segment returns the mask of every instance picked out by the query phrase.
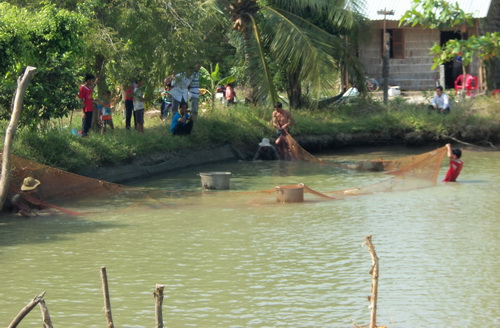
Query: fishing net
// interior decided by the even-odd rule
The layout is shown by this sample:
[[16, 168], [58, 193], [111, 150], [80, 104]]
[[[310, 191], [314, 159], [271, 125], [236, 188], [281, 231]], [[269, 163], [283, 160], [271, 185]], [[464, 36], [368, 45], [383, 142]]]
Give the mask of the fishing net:
[[[365, 186], [335, 191], [329, 191], [317, 192], [304, 185], [304, 192], [324, 198], [332, 198], [336, 199], [354, 195], [359, 195], [383, 192], [392, 192], [413, 190], [432, 186], [436, 184], [439, 171], [442, 162], [447, 153], [446, 146], [438, 149], [418, 155], [391, 160], [375, 159], [367, 162], [374, 164], [370, 165], [363, 164], [363, 166], [368, 166], [376, 171], [381, 167], [389, 177], [377, 183]], [[290, 150], [295, 160], [300, 160], [328, 165], [339, 165], [336, 163], [331, 163], [320, 160], [306, 151], [289, 135], [287, 135], [287, 140], [289, 144]], [[272, 193], [274, 189], [262, 191], [265, 193]]]
[[20, 188], [23, 183], [24, 178], [30, 176], [42, 182], [37, 188], [37, 192], [40, 198], [48, 201], [56, 199], [65, 199], [88, 196], [111, 195], [123, 192], [126, 188], [122, 185], [95, 179], [71, 173], [39, 163], [18, 156], [12, 155], [12, 160], [10, 182], [9, 188], [16, 192], [20, 191]]
[[[50, 202], [89, 197], [107, 198], [119, 194], [134, 200], [141, 199], [151, 199], [150, 205], [168, 208], [168, 204], [161, 203], [163, 199], [171, 197], [178, 197], [179, 191], [172, 193], [164, 190], [148, 190], [144, 188], [127, 187], [119, 184], [108, 182], [74, 174], [13, 155], [9, 191], [9, 195], [19, 194], [24, 178], [30, 176], [42, 182], [37, 189], [37, 198], [27, 199], [33, 204], [57, 209], [70, 214], [75, 213], [56, 206]], [[377, 159], [370, 161], [385, 169], [380, 181], [373, 184], [341, 190], [325, 191], [314, 190], [303, 184], [297, 185], [279, 186], [283, 189], [292, 188], [301, 188], [305, 194], [317, 199], [326, 200], [340, 199], [351, 196], [375, 193], [413, 190], [432, 186], [436, 184], [440, 167], [447, 150], [443, 147], [423, 154], [392, 160]], [[287, 136], [294, 160], [301, 160], [316, 163], [320, 165], [336, 165], [317, 158], [305, 151], [291, 136]], [[253, 203], [269, 203], [277, 200], [271, 194], [276, 195], [277, 189], [273, 188], [252, 193], [258, 196]], [[148, 202], [140, 201], [143, 206]]]
[[293, 160], [301, 160], [309, 162], [318, 163], [324, 162], [320, 159], [314, 156], [301, 147], [290, 134], [287, 134], [286, 139], [287, 140], [292, 159]]

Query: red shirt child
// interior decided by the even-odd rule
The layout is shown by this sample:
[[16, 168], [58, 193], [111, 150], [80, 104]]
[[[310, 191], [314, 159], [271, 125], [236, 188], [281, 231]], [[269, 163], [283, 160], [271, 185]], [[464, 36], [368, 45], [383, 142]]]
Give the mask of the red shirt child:
[[86, 82], [86, 83], [80, 87], [80, 90], [78, 96], [82, 101], [84, 106], [83, 111], [86, 112], [92, 112], [93, 110], [93, 100], [92, 95], [93, 89], [91, 88], [91, 84]]
[[461, 150], [459, 149], [452, 149], [450, 144], [447, 144], [446, 146], [448, 150], [448, 156], [450, 160], [450, 166], [444, 179], [443, 182], [455, 182], [459, 175], [462, 169], [464, 164], [462, 160], [460, 160], [461, 154]]

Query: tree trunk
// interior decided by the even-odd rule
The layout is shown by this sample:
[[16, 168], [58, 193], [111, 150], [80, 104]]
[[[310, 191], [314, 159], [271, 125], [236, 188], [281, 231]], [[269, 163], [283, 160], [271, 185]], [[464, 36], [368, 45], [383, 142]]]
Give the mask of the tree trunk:
[[249, 88], [245, 99], [255, 105], [257, 103], [258, 99], [257, 100], [258, 81], [256, 81], [254, 77], [256, 75], [251, 71], [255, 68], [251, 65], [254, 65], [255, 61], [252, 55], [251, 45], [252, 41], [252, 30], [250, 21], [246, 21], [243, 26], [243, 32], [242, 30], [244, 52], [245, 62], [246, 63]]
[[10, 180], [10, 173], [13, 141], [21, 115], [24, 96], [29, 83], [36, 70], [37, 69], [28, 65], [23, 76], [18, 79], [18, 86], [16, 90], [11, 118], [6, 131], [2, 159], [2, 167], [0, 175], [0, 209], [2, 209], [5, 201]]
[[296, 109], [302, 106], [303, 102], [302, 95], [301, 83], [298, 77], [298, 72], [290, 72], [288, 73], [287, 74], [287, 93], [289, 101], [290, 107], [291, 108]]
[[[106, 73], [105, 68], [105, 59], [103, 55], [96, 55], [95, 61], [96, 69], [96, 77], [97, 77], [96, 81], [97, 91], [98, 91], [96, 99], [102, 99], [104, 93], [108, 90]], [[92, 119], [92, 128], [96, 131], [100, 130], [98, 125], [99, 119], [99, 115], [98, 110], [94, 105], [94, 111]]]

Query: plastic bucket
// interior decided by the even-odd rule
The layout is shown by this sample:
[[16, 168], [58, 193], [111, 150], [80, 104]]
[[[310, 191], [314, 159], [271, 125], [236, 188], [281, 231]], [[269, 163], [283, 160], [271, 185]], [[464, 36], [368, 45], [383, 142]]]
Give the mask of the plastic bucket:
[[231, 172], [207, 172], [205, 173], [199, 173], [201, 180], [202, 189], [207, 190], [225, 190], [229, 189], [230, 185], [230, 178], [232, 174]]
[[299, 184], [295, 186], [284, 186], [280, 187], [280, 186], [275, 187], [276, 191], [276, 196], [277, 202], [286, 203], [296, 203], [303, 202], [304, 200], [304, 186], [303, 184]]
[[396, 97], [394, 96], [399, 96], [401, 94], [400, 87], [398, 86], [392, 86], [394, 87], [389, 87], [388, 91], [388, 95], [391, 96]]

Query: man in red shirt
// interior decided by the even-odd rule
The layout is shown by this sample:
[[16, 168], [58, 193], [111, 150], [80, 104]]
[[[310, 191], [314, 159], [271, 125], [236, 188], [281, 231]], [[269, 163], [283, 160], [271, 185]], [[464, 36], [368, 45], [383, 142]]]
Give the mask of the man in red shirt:
[[91, 127], [92, 122], [93, 106], [94, 108], [92, 93], [95, 80], [95, 76], [91, 74], [87, 74], [85, 77], [85, 82], [80, 88], [78, 96], [82, 101], [83, 105], [83, 113], [84, 115], [82, 131], [82, 137], [86, 137]]
[[463, 167], [463, 162], [460, 158], [462, 153], [460, 149], [453, 149], [451, 148], [451, 144], [446, 144], [446, 145], [448, 152], [448, 157], [450, 160], [450, 166], [444, 179], [443, 182], [456, 182], [457, 177], [458, 177]]
[[137, 122], [134, 111], [134, 98], [133, 94], [136, 86], [136, 81], [134, 80], [129, 86], [127, 90], [125, 92], [125, 118], [126, 128], [128, 131], [131, 127], [131, 122], [133, 116], [134, 122], [134, 128], [137, 129]]

